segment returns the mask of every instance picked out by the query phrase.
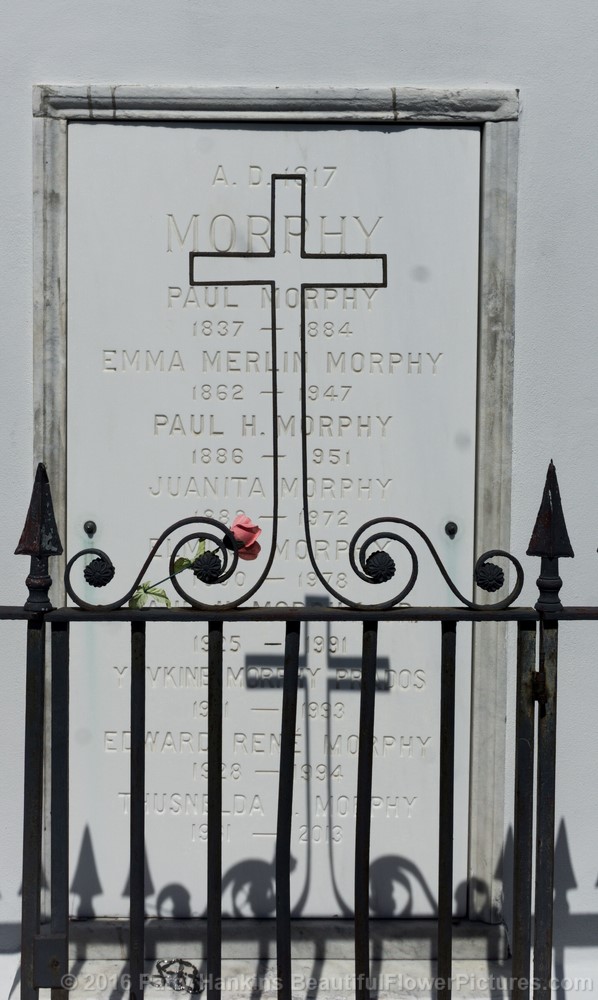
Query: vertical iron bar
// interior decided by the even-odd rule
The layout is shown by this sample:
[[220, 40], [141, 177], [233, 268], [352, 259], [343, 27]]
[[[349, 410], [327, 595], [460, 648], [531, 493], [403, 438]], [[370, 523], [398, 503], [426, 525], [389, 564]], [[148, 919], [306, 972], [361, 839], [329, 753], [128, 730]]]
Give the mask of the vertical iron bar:
[[[69, 626], [67, 622], [52, 624], [51, 694], [51, 933], [63, 938], [58, 957], [62, 977], [68, 973], [69, 872]], [[52, 1000], [65, 1000], [69, 992], [63, 988], [52, 988], [51, 993]]]
[[207, 1000], [217, 1000], [220, 996], [221, 962], [222, 822], [222, 730], [223, 684], [222, 672], [223, 658], [223, 630], [221, 622], [210, 622], [208, 628], [208, 839], [207, 903], [208, 907], [207, 946], [207, 971], [208, 975]]
[[442, 621], [441, 658], [440, 750], [439, 829], [438, 902], [438, 953], [437, 968], [438, 980], [437, 997], [451, 998], [452, 960], [452, 904], [453, 882], [453, 830], [454, 808], [454, 750], [456, 622]]
[[130, 773], [130, 972], [131, 979], [130, 1000], [142, 1000], [144, 991], [145, 950], [144, 946], [145, 894], [145, 727], [146, 643], [146, 622], [131, 622], [131, 677], [130, 710], [131, 746]]
[[518, 624], [515, 774], [514, 833], [513, 920], [513, 954], [512, 967], [513, 985], [512, 994], [513, 1000], [529, 1000], [531, 922], [533, 833], [534, 719], [535, 705], [533, 685], [536, 651], [536, 624], [532, 622], [523, 622]]
[[43, 822], [43, 783], [45, 626], [43, 620], [35, 619], [28, 622], [27, 630], [24, 788], [23, 873], [22, 897], [21, 954], [21, 1000], [36, 1000], [39, 991], [34, 986], [34, 940], [39, 931], [40, 915], [41, 853]]
[[364, 622], [362, 652], [357, 793], [355, 858], [355, 992], [357, 1000], [369, 1000], [370, 993], [369, 932], [369, 873], [373, 752], [378, 621]]
[[290, 894], [290, 865], [295, 747], [300, 631], [300, 622], [286, 622], [281, 731], [277, 826], [276, 853], [276, 916], [278, 1000], [291, 1000], [291, 917]]
[[556, 713], [558, 634], [558, 620], [547, 620], [540, 623], [540, 675], [543, 675], [544, 688], [539, 698], [536, 823], [536, 874], [534, 924], [534, 982], [538, 984], [534, 990], [534, 998], [549, 998], [551, 994], [550, 988], [552, 951], [554, 864], [555, 779], [556, 757]]

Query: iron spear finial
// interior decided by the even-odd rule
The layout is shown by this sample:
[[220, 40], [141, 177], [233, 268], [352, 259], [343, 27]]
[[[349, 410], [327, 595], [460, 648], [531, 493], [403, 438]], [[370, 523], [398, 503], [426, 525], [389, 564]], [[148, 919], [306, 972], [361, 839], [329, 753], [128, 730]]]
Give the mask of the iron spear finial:
[[535, 606], [537, 611], [549, 616], [556, 616], [562, 609], [559, 593], [562, 583], [558, 570], [558, 558], [573, 558], [574, 554], [569, 538], [563, 512], [555, 466], [551, 459], [548, 469], [541, 503], [526, 555], [542, 557], [541, 570], [537, 583], [540, 592], [538, 601]]
[[568, 557], [574, 557], [574, 553], [569, 539], [561, 503], [559, 487], [554, 464], [551, 459], [548, 469], [542, 500], [526, 555], [551, 558]]
[[26, 554], [40, 558], [63, 554], [63, 550], [55, 519], [50, 487], [45, 466], [40, 462], [37, 467], [31, 499], [24, 527], [15, 554]]
[[52, 609], [49, 597], [49, 590], [52, 581], [48, 571], [48, 560], [50, 556], [62, 554], [63, 549], [55, 519], [50, 487], [44, 463], [38, 463], [30, 504], [24, 527], [15, 554], [31, 555], [31, 567], [26, 583], [29, 590], [29, 597], [25, 604], [25, 609], [44, 612]]

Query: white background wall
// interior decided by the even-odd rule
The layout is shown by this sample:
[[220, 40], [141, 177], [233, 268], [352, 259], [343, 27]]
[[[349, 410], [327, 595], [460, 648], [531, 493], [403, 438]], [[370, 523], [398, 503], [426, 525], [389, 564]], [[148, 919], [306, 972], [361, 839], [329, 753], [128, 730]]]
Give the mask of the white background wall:
[[[598, 485], [598, 280], [598, 147], [595, 104], [598, 87], [598, 6], [591, 0], [406, 0], [401, 4], [375, 0], [305, 0], [300, 4], [216, 0], [86, 0], [4, 0], [1, 17], [2, 139], [0, 155], [0, 286], [2, 351], [0, 357], [0, 555], [0, 603], [15, 604], [24, 598], [27, 560], [11, 556], [21, 531], [32, 482], [32, 241], [31, 87], [34, 83], [208, 85], [428, 85], [453, 87], [515, 85], [521, 88], [522, 104], [518, 218], [512, 552], [524, 557], [550, 457], [556, 462], [575, 560], [561, 563], [566, 603], [597, 603]], [[560, 678], [557, 818], [564, 816], [576, 885], [566, 896], [572, 913], [598, 913], [598, 726], [597, 628], [563, 626]], [[19, 912], [24, 662], [18, 628], [1, 628], [2, 701], [0, 735], [0, 925], [16, 922]], [[598, 992], [598, 948], [567, 951], [568, 974], [593, 967]], [[537, 560], [523, 559], [529, 582], [522, 598], [532, 602]]]

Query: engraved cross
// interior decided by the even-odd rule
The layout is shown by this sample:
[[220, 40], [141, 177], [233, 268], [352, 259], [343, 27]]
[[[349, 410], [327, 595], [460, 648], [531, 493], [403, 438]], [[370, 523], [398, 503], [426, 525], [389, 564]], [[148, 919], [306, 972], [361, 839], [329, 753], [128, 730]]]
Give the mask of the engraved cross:
[[[310, 288], [329, 288], [333, 287], [370, 288], [387, 287], [387, 255], [357, 254], [313, 254], [305, 251], [306, 219], [306, 197], [305, 176], [301, 174], [272, 174], [271, 181], [270, 249], [262, 252], [191, 252], [189, 256], [190, 275], [189, 280], [191, 286], [214, 285], [226, 286], [239, 285], [269, 286], [271, 290], [273, 337], [276, 329], [276, 306], [279, 288], [301, 287], [301, 331], [303, 344], [305, 329], [305, 289]], [[300, 234], [288, 233], [285, 220], [290, 217], [297, 217], [300, 221]], [[300, 235], [298, 254], [295, 240], [289, 237]]]

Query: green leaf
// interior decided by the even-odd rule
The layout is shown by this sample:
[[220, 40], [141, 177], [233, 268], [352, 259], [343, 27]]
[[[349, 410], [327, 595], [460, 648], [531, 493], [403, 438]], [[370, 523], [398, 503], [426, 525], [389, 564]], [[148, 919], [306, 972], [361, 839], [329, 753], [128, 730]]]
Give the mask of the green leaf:
[[147, 595], [153, 597], [156, 602], [160, 604], [164, 604], [167, 608], [171, 608], [171, 602], [164, 589], [149, 585], [146, 591]]
[[141, 609], [147, 604], [149, 597], [153, 597], [156, 602], [163, 604], [170, 609], [171, 603], [164, 589], [152, 585], [150, 581], [144, 581], [138, 589], [134, 593], [129, 602], [129, 608], [137, 609]]
[[172, 575], [176, 575], [192, 566], [196, 559], [205, 552], [205, 539], [200, 539], [198, 542], [197, 548], [194, 554], [191, 558], [180, 557], [175, 560], [174, 566], [174, 570]]
[[148, 596], [144, 585], [143, 585], [135, 591], [128, 603], [128, 607], [132, 609], [140, 609], [144, 607], [148, 600]]
[[182, 557], [180, 557], [175, 560], [174, 567], [174, 571], [173, 575], [175, 575], [190, 567], [192, 565], [193, 559], [189, 559]]

